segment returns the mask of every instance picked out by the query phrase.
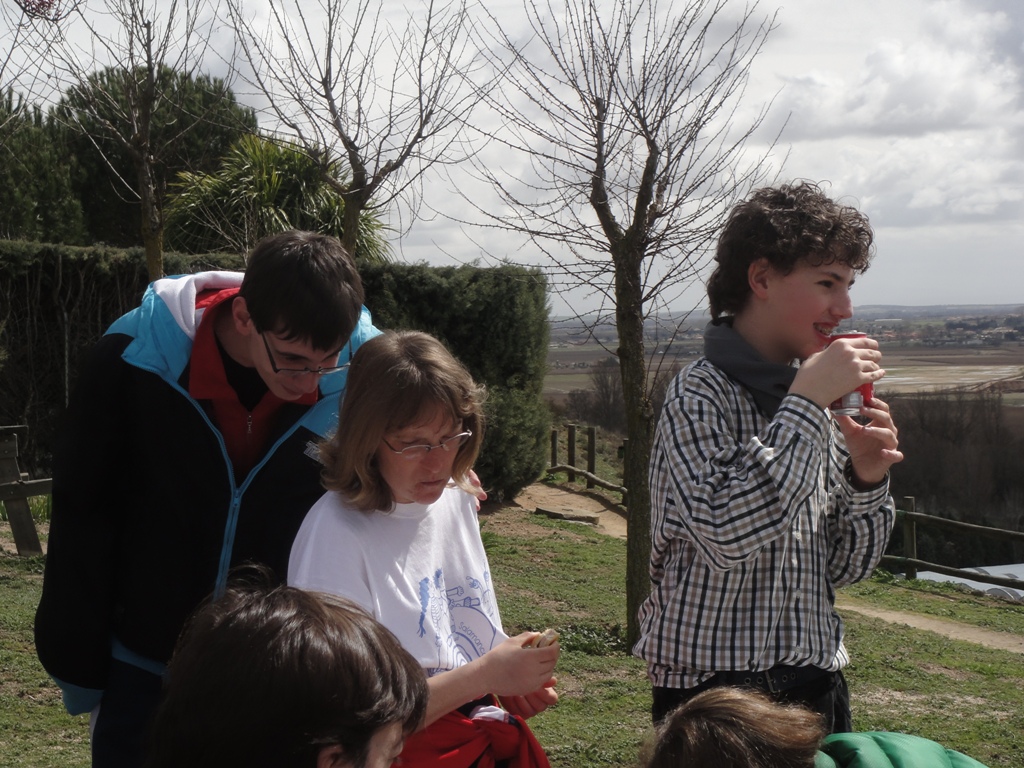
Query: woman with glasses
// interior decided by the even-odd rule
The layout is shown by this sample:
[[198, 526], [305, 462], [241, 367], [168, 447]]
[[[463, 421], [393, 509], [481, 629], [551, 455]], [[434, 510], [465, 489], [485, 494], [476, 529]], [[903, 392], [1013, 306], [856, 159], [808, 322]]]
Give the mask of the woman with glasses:
[[558, 643], [544, 648], [531, 647], [539, 633], [528, 632], [509, 639], [503, 632], [490, 571], [479, 532], [477, 504], [469, 474], [483, 440], [483, 390], [438, 340], [422, 332], [387, 332], [363, 344], [353, 358], [338, 422], [345, 426], [319, 448], [327, 492], [309, 512], [295, 540], [289, 564], [290, 585], [340, 595], [359, 603], [394, 633], [428, 673], [430, 690], [425, 729], [408, 740], [401, 761], [404, 766], [432, 766], [444, 754], [446, 765], [458, 768], [492, 760], [518, 766], [547, 765], [546, 757], [522, 720], [557, 702], [552, 674], [559, 654]]
[[294, 586], [343, 596], [367, 608], [417, 658], [429, 677], [428, 727], [410, 739], [400, 759], [404, 766], [428, 766], [444, 754], [454, 768], [474, 765], [479, 759], [517, 760], [517, 766], [547, 765], [547, 758], [521, 718], [537, 714], [557, 701], [552, 674], [560, 652], [557, 644], [544, 648], [528, 647], [539, 635], [531, 631], [509, 639], [504, 632], [477, 520], [475, 490], [469, 475], [483, 439], [483, 391], [439, 340], [418, 332], [388, 332], [362, 345], [352, 359], [339, 421], [346, 426], [320, 447], [328, 493], [311, 508], [293, 545], [287, 580]]

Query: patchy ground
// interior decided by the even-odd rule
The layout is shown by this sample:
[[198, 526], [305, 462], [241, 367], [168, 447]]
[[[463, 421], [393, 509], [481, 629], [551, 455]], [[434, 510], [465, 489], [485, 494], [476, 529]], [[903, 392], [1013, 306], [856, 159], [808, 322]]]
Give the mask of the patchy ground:
[[[623, 507], [594, 492], [582, 491], [578, 492], [542, 483], [535, 483], [525, 489], [515, 500], [514, 505], [532, 513], [542, 510], [554, 516], [594, 525], [595, 529], [604, 534], [624, 539], [627, 533], [626, 515]], [[504, 512], [505, 508], [498, 506], [496, 512]]]
[[[17, 554], [17, 549], [9, 522], [5, 520], [0, 521], [0, 552], [12, 554]], [[37, 534], [40, 539], [42, 549], [45, 554], [46, 548], [49, 523], [36, 523]]]
[[[532, 535], [530, 517], [538, 508], [558, 513], [570, 519], [579, 516], [596, 516], [596, 529], [605, 534], [626, 538], [627, 523], [623, 508], [592, 492], [575, 492], [562, 487], [538, 483], [528, 487], [510, 504], [485, 505], [483, 511], [492, 530], [514, 531], [521, 535]], [[1005, 632], [1000, 632], [923, 615], [878, 608], [841, 594], [837, 600], [837, 607], [841, 613], [849, 611], [937, 633], [950, 638], [1024, 654], [1024, 637]]]
[[[485, 502], [481, 511], [490, 529], [527, 536], [543, 534], [543, 530], [532, 525], [531, 518], [540, 509], [552, 515], [594, 526], [596, 530], [607, 535], [625, 539], [627, 531], [627, 520], [623, 508], [595, 492], [569, 490], [565, 487], [537, 483], [528, 487], [511, 503]], [[849, 611], [937, 633], [951, 638], [1024, 654], [1024, 637], [921, 615], [876, 608], [867, 603], [841, 594], [836, 604], [841, 612]], [[15, 555], [16, 550], [9, 526], [6, 522], [0, 522], [0, 549]], [[45, 551], [48, 525], [40, 523], [37, 527]]]

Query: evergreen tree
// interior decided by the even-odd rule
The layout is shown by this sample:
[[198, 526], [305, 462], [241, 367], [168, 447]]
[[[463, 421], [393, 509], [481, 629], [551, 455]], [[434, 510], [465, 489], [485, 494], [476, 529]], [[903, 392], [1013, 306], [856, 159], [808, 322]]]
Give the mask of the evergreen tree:
[[137, 93], [148, 80], [146, 69], [103, 68], [67, 89], [52, 114], [56, 123], [64, 127], [68, 151], [78, 160], [74, 186], [82, 204], [91, 241], [126, 246], [144, 244], [141, 225], [139, 151], [147, 153], [157, 204], [162, 209], [168, 181], [183, 171], [211, 171], [240, 135], [256, 131], [257, 123], [253, 109], [239, 105], [233, 94], [221, 78], [177, 72], [163, 65], [156, 70], [153, 91], [160, 96], [152, 102], [150, 137], [145, 147], [133, 146], [133, 125], [141, 103], [146, 103]]
[[45, 124], [40, 107], [26, 105], [10, 88], [0, 101], [0, 187], [0, 237], [54, 243], [83, 244], [85, 236], [82, 208], [71, 187], [71, 161], [63, 153], [52, 126]]

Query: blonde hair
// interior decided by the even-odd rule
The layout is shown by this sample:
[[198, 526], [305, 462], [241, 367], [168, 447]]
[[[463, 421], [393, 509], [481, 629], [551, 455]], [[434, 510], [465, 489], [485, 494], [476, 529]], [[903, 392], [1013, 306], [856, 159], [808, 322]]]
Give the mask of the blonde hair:
[[716, 687], [698, 694], [671, 712], [655, 732], [654, 739], [646, 745], [640, 764], [645, 768], [688, 768], [693, 765], [705, 768], [813, 768], [820, 743], [826, 734], [821, 715], [803, 706], [780, 704], [757, 690], [726, 687]]
[[473, 434], [458, 449], [451, 474], [456, 484], [468, 491], [473, 491], [467, 476], [479, 453], [484, 431], [483, 403], [485, 396], [484, 388], [476, 384], [467, 370], [436, 338], [418, 331], [388, 331], [362, 344], [352, 359], [345, 394], [339, 410], [339, 426], [334, 436], [320, 445], [320, 455], [324, 464], [323, 481], [326, 488], [339, 492], [355, 507], [366, 512], [394, 509], [394, 497], [377, 467], [376, 454], [386, 434], [424, 423], [440, 412]]

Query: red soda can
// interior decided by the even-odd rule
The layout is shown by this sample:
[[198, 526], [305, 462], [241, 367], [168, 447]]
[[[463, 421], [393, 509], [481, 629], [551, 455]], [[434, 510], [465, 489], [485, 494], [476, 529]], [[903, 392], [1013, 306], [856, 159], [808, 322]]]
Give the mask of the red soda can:
[[[830, 410], [835, 414], [853, 416], [859, 415], [861, 407], [871, 400], [874, 396], [873, 383], [867, 382], [850, 393], [835, 401], [830, 406]], [[831, 340], [846, 338], [864, 338], [867, 334], [855, 330], [850, 332], [832, 335]]]

